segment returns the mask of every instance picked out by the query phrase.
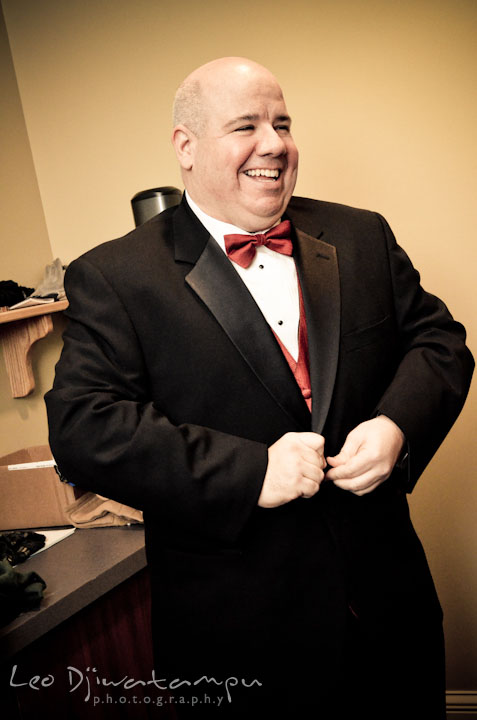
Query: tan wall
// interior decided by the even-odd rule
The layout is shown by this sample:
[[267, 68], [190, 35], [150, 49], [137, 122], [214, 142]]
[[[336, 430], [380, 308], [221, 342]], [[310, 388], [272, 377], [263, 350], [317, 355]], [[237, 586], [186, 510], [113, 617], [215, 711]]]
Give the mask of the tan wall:
[[[2, 0], [53, 255], [67, 262], [83, 251], [134, 227], [129, 199], [139, 190], [160, 185], [182, 185], [170, 144], [170, 105], [174, 89], [187, 72], [215, 56], [243, 54], [267, 65], [282, 81], [301, 154], [301, 170], [297, 193], [371, 208], [382, 212], [421, 271], [425, 288], [444, 297], [453, 313], [468, 327], [470, 347], [476, 349], [475, 277], [477, 208], [475, 183], [477, 108], [474, 73], [477, 66], [477, 4], [471, 0], [309, 0], [224, 3], [220, 0], [165, 2], [157, 0], [68, 0]], [[411, 498], [413, 519], [425, 544], [446, 615], [449, 688], [477, 690], [477, 598], [476, 445], [473, 441], [476, 419], [475, 390], [464, 412]]]
[[[3, 17], [0, 11], [0, 126], [1, 148], [0, 177], [0, 280], [11, 280], [28, 287], [36, 287], [43, 275], [44, 267], [53, 260], [34, 166]], [[61, 339], [57, 331], [33, 347], [32, 355], [36, 371], [37, 385], [35, 392], [27, 398], [18, 401], [12, 398], [2, 352], [0, 356], [0, 455], [28, 445], [47, 443], [46, 417], [42, 395], [51, 384], [53, 375], [53, 366], [59, 351]]]

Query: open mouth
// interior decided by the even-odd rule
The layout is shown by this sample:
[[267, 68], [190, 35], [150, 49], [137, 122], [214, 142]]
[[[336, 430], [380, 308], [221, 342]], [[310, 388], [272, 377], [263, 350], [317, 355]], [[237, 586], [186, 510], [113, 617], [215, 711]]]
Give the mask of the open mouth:
[[277, 181], [281, 174], [281, 170], [277, 169], [251, 169], [247, 170], [243, 173], [249, 177], [258, 178], [264, 178], [273, 181]]

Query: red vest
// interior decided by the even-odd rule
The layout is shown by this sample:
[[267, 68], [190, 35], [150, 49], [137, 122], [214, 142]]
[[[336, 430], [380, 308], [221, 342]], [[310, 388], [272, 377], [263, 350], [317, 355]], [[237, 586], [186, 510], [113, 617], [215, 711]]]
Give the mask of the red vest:
[[274, 333], [277, 340], [294, 375], [297, 383], [307, 404], [308, 408], [311, 413], [312, 402], [310, 376], [309, 371], [308, 339], [306, 319], [300, 283], [298, 284], [299, 290], [299, 303], [300, 313], [298, 339], [298, 358], [296, 362], [278, 336]]

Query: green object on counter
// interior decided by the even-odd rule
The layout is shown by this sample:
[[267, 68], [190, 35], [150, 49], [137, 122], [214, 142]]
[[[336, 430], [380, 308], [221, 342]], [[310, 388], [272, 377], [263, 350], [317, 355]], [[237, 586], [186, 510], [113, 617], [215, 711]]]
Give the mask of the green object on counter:
[[46, 587], [45, 581], [35, 572], [19, 572], [7, 561], [3, 559], [0, 563], [0, 626], [12, 621], [18, 615], [22, 612], [35, 609], [38, 607], [43, 597], [43, 591]]

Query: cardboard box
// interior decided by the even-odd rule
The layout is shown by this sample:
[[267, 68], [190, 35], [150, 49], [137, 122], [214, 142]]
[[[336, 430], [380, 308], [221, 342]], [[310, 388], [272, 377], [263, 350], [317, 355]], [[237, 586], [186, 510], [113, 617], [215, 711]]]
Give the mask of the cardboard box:
[[[50, 449], [48, 445], [28, 447], [0, 458], [0, 530], [11, 530], [56, 527], [71, 524], [64, 509], [76, 499], [75, 489], [70, 485], [61, 481], [53, 466], [43, 468], [40, 464], [54, 460]], [[31, 467], [24, 469], [15, 469], [11, 466], [28, 463], [38, 463], [38, 467]]]

